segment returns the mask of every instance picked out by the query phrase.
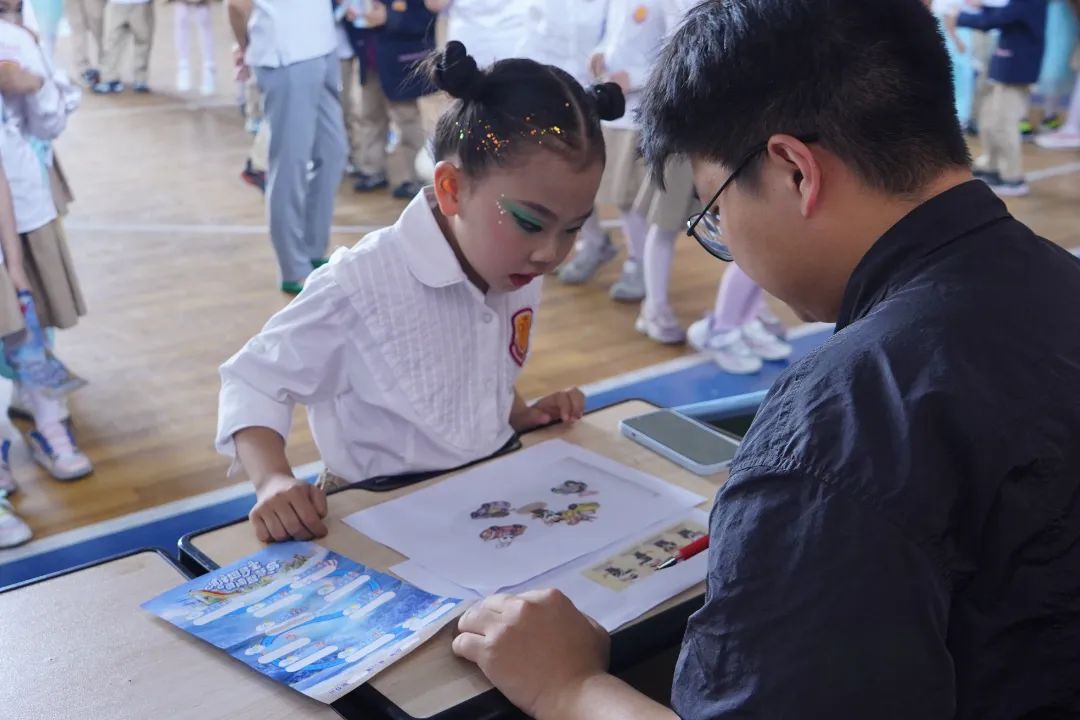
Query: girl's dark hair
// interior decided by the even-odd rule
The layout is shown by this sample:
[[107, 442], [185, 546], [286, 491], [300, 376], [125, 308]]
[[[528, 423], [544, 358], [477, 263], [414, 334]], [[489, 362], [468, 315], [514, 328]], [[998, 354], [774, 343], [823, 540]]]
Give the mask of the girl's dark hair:
[[487, 69], [480, 69], [461, 42], [451, 41], [443, 51], [432, 56], [423, 67], [431, 82], [456, 100], [438, 121], [434, 141], [435, 161], [454, 158], [466, 174], [477, 177], [491, 167], [506, 165], [527, 149], [541, 146], [579, 160], [581, 167], [606, 156], [600, 121], [617, 119], [625, 113], [625, 101], [619, 85], [607, 83], [585, 89], [569, 74], [558, 68], [525, 59], [503, 59]]

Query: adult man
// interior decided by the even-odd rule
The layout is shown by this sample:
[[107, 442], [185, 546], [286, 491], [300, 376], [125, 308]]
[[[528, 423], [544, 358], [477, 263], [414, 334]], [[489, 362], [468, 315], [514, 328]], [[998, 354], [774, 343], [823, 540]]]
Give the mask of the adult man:
[[265, 118], [271, 130], [267, 189], [267, 209], [271, 237], [280, 267], [283, 292], [299, 293], [309, 272], [325, 260], [336, 193], [348, 159], [341, 98], [340, 66], [336, 55], [338, 40], [331, 3], [311, 0], [228, 0], [230, 24], [238, 44], [237, 57], [242, 76], [253, 68], [265, 101]]
[[[690, 157], [699, 194], [718, 215], [693, 227], [700, 243], [720, 258], [733, 258], [761, 285], [809, 319], [836, 321], [836, 335], [777, 381], [743, 444], [711, 517], [708, 594], [688, 626], [673, 689], [673, 708], [683, 720], [727, 718], [1070, 718], [1080, 713], [1080, 321], [1073, 309], [1080, 294], [1080, 263], [1012, 218], [986, 185], [972, 179], [969, 157], [954, 112], [947, 55], [933, 18], [920, 0], [709, 0], [694, 9], [664, 52], [642, 105], [643, 151], [656, 169], [673, 154]], [[455, 651], [476, 662], [509, 698], [538, 719], [670, 718], [674, 715], [605, 673], [606, 637], [556, 592], [490, 598], [462, 616]]]

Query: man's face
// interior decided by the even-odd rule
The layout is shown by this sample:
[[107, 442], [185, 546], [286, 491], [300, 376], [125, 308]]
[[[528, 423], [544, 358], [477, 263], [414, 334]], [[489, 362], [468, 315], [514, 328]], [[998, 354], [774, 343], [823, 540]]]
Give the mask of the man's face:
[[[719, 214], [723, 237], [738, 265], [768, 292], [786, 303], [802, 318], [808, 320], [823, 320], [814, 309], [821, 305], [814, 277], [822, 259], [817, 256], [814, 232], [816, 223], [804, 215], [795, 183], [783, 167], [765, 157], [759, 157], [724, 190], [713, 209]], [[731, 175], [732, 169], [714, 161], [697, 158], [691, 160], [698, 197], [710, 198]], [[747, 183], [745, 173], [755, 173], [755, 183]]]

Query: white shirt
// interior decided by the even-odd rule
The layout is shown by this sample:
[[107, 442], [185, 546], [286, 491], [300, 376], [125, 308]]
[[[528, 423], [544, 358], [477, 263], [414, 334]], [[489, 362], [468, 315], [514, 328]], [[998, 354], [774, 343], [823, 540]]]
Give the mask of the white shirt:
[[521, 34], [521, 39], [515, 55], [558, 67], [570, 74], [586, 87], [596, 82], [588, 68], [588, 59], [601, 39], [609, 0], [519, 0], [525, 4], [525, 15], [527, 31]]
[[265, 328], [221, 368], [222, 385], [216, 446], [224, 454], [234, 456], [233, 434], [246, 427], [263, 426], [288, 437], [294, 404], [306, 405], [313, 436], [328, 470], [352, 482], [377, 476], [452, 468], [494, 453], [512, 437], [509, 418], [514, 398], [514, 386], [528, 353], [528, 337], [540, 297], [540, 280], [511, 293], [482, 293], [470, 283], [436, 222], [430, 188], [412, 201], [394, 226], [378, 231], [352, 248], [335, 251], [330, 263], [310, 276], [302, 294], [269, 321]]
[[80, 93], [62, 73], [54, 70], [41, 49], [27, 30], [11, 23], [0, 21], [0, 62], [13, 62], [45, 80], [42, 87], [31, 95], [6, 95], [0, 98], [0, 152], [11, 189], [14, 206], [17, 232], [26, 233], [40, 228], [57, 218], [47, 168], [52, 156], [46, 142], [56, 139], [65, 128], [68, 115], [79, 105]]
[[447, 18], [447, 39], [460, 41], [482, 69], [499, 60], [517, 56], [517, 49], [526, 30], [524, 3], [519, 0], [454, 0], [444, 11]]
[[622, 70], [629, 75], [629, 90], [626, 94], [626, 111], [623, 117], [608, 124], [613, 128], [636, 128], [635, 112], [641, 101], [642, 92], [667, 34], [667, 18], [662, 0], [610, 0], [603, 39], [596, 51], [603, 53], [606, 71], [610, 75]]
[[338, 37], [331, 4], [324, 0], [253, 0], [253, 8], [248, 25], [249, 43], [244, 60], [251, 67], [282, 67], [334, 53], [338, 46]]

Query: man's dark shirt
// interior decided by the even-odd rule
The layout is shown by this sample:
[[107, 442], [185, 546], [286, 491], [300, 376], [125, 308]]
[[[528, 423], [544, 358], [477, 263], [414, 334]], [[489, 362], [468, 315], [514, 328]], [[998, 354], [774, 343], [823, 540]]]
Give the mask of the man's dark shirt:
[[773, 388], [746, 438], [713, 510], [707, 598], [689, 624], [674, 686], [674, 708], [684, 720], [728, 718], [863, 720], [1019, 720], [1080, 717], [1080, 262], [1015, 220], [985, 185], [976, 180], [954, 188], [917, 208], [877, 241], [852, 274], [835, 333], [819, 350], [790, 368]]

